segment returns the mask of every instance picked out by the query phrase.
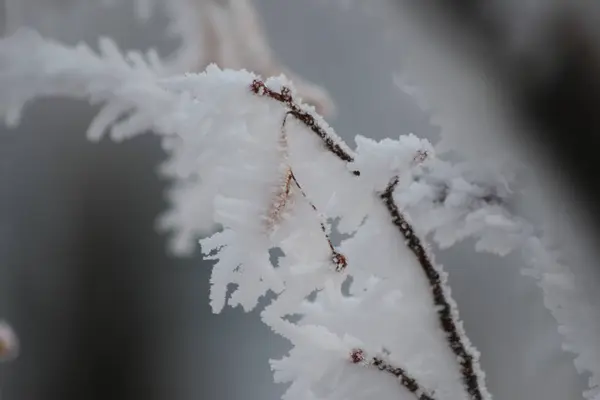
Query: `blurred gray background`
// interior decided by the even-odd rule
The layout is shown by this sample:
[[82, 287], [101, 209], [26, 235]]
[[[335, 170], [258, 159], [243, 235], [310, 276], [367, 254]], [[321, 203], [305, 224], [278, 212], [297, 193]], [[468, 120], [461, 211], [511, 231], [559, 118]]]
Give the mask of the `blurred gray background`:
[[[273, 383], [267, 360], [281, 357], [288, 348], [286, 341], [270, 333], [256, 315], [230, 309], [215, 317], [208, 308], [208, 279], [211, 263], [203, 262], [198, 252], [192, 258], [178, 259], [168, 256], [165, 237], [154, 231], [154, 218], [167, 206], [162, 196], [167, 183], [159, 179], [154, 170], [164, 157], [157, 138], [147, 135], [117, 145], [105, 139], [97, 145], [86, 141], [84, 133], [95, 109], [81, 102], [52, 99], [35, 103], [24, 116], [24, 123], [15, 130], [0, 129], [0, 223], [0, 317], [11, 321], [21, 339], [21, 356], [11, 364], [0, 365], [2, 400], [133, 399], [278, 399], [286, 387]], [[415, 103], [394, 86], [392, 74], [399, 69], [393, 41], [386, 37], [381, 27], [360, 8], [343, 9], [319, 0], [261, 0], [257, 2], [264, 18], [271, 43], [282, 60], [303, 76], [328, 88], [337, 103], [338, 115], [331, 124], [352, 146], [356, 133], [377, 139], [412, 133], [435, 140], [437, 133]], [[554, 320], [543, 305], [541, 295], [531, 278], [521, 277], [519, 257], [498, 258], [474, 253], [471, 242], [437, 254], [450, 273], [453, 291], [472, 342], [480, 349], [490, 388], [496, 399], [562, 400], [580, 398], [586, 379], [576, 375], [571, 354], [562, 352]], [[72, 44], [83, 38], [93, 45], [98, 34], [112, 35], [124, 49], [158, 47], [164, 55], [177, 44], [164, 37], [165, 20], [159, 16], [145, 24], [135, 22], [131, 7], [78, 6], [77, 0], [63, 0], [60, 7], [30, 7], [30, 25]]]

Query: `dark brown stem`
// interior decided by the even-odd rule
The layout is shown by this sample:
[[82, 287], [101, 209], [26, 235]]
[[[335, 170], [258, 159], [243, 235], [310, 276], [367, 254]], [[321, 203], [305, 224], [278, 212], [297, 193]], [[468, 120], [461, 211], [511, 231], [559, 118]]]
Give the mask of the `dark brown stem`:
[[407, 373], [406, 370], [400, 367], [394, 366], [390, 363], [379, 357], [375, 357], [367, 358], [363, 349], [353, 349], [350, 355], [351, 363], [377, 367], [381, 371], [387, 372], [399, 380], [403, 387], [404, 387], [416, 396], [418, 400], [434, 400], [418, 382], [418, 381]]
[[[255, 79], [251, 85], [252, 92], [258, 95], [269, 97], [285, 105], [288, 109], [288, 114], [294, 116], [312, 131], [320, 137], [329, 151], [345, 162], [350, 162], [354, 161], [354, 157], [347, 151], [346, 151], [328, 135], [326, 131], [319, 125], [311, 114], [303, 110], [299, 105], [294, 102], [289, 88], [283, 87], [279, 93], [267, 87], [263, 81]], [[355, 170], [353, 174], [357, 176], [361, 173]]]
[[405, 239], [406, 244], [416, 257], [428, 280], [431, 290], [441, 326], [446, 335], [450, 347], [459, 360], [464, 385], [473, 400], [482, 400], [483, 398], [478, 379], [474, 366], [475, 357], [469, 352], [463, 342], [455, 320], [456, 312], [447, 298], [441, 278], [440, 273], [431, 261], [420, 239], [415, 233], [413, 228], [399, 210], [393, 198], [393, 192], [399, 181], [396, 176], [381, 195], [383, 201], [392, 219], [392, 223], [397, 227]]
[[[445, 334], [449, 346], [457, 357], [460, 367], [463, 383], [472, 400], [483, 400], [483, 395], [475, 365], [476, 357], [470, 353], [463, 341], [456, 320], [458, 314], [449, 300], [450, 296], [445, 292], [440, 273], [432, 262], [424, 247], [420, 238], [416, 235], [415, 231], [400, 211], [393, 198], [393, 192], [399, 181], [396, 176], [381, 195], [383, 201], [391, 217], [392, 223], [397, 227], [404, 238], [406, 244], [418, 261], [429, 282], [434, 304], [438, 310], [438, 317], [441, 327]], [[326, 148], [341, 160], [347, 162], [352, 162], [355, 157], [349, 152], [344, 150], [342, 146], [331, 138], [310, 113], [302, 110], [300, 106], [294, 102], [289, 88], [283, 87], [279, 93], [268, 88], [264, 82], [257, 79], [249, 86], [255, 94], [269, 97], [284, 104], [288, 110], [288, 114], [294, 116], [322, 139]], [[360, 176], [360, 171], [356, 170], [351, 172], [355, 176]], [[426, 155], [416, 154], [419, 158]], [[426, 397], [419, 400], [428, 400]]]

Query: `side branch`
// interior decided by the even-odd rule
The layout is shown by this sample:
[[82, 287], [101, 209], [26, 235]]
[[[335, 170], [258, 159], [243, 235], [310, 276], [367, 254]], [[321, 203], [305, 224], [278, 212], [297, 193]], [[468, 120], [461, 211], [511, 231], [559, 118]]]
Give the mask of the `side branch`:
[[396, 367], [379, 357], [371, 357], [369, 360], [362, 349], [354, 349], [350, 355], [351, 363], [377, 367], [381, 371], [387, 372], [397, 378], [404, 387], [416, 396], [418, 400], [435, 400], [431, 395], [427, 394], [424, 388], [420, 386], [416, 379], [412, 377], [401, 367]]
[[[323, 128], [319, 125], [311, 114], [305, 111], [297, 104], [293, 100], [290, 89], [286, 87], [282, 88], [281, 92], [277, 92], [267, 87], [263, 81], [255, 79], [250, 86], [252, 92], [261, 96], [267, 96], [284, 104], [289, 109], [288, 113], [294, 116], [322, 139], [327, 149], [343, 161], [348, 162], [354, 161], [354, 156], [345, 150], [329, 136]], [[354, 171], [353, 174], [359, 177], [360, 171]]]
[[[319, 220], [320, 227], [326, 239], [331, 252], [331, 260], [335, 267], [336, 272], [343, 272], [347, 267], [347, 260], [345, 256], [341, 253], [337, 251], [333, 245], [329, 236], [324, 222]], [[298, 189], [302, 195], [307, 201], [311, 208], [319, 215], [318, 209], [316, 207], [308, 197], [300, 185], [290, 168], [290, 173], [291, 179], [295, 184]]]
[[[435, 267], [415, 231], [400, 211], [393, 198], [393, 192], [399, 181], [396, 176], [381, 195], [383, 201], [391, 217], [392, 223], [398, 228], [405, 239], [406, 244], [415, 256], [428, 280], [431, 290], [434, 304], [438, 309], [438, 317], [441, 327], [445, 333], [448, 344], [457, 357], [460, 367], [463, 383], [472, 400], [483, 400], [484, 396], [475, 367], [476, 357], [470, 353], [467, 347], [463, 342], [456, 320], [457, 312], [449, 300], [450, 296], [445, 292], [439, 272]], [[354, 155], [344, 150], [340, 144], [336, 143], [316, 121], [314, 117], [308, 112], [303, 110], [300, 105], [294, 102], [289, 88], [283, 87], [279, 93], [267, 87], [263, 81], [255, 79], [250, 86], [252, 92], [261, 96], [267, 96], [281, 103], [289, 109], [288, 113], [294, 116], [313, 132], [319, 136], [327, 149], [341, 160], [347, 162], [354, 162]], [[421, 157], [426, 157], [426, 154], [418, 154], [415, 161], [419, 161]], [[355, 176], [360, 176], [360, 171], [356, 170], [351, 172]], [[419, 400], [426, 400], [431, 398], [419, 396]], [[381, 361], [378, 365], [384, 365]]]
[[[321, 214], [301, 186], [294, 174], [292, 168], [288, 165], [285, 174], [284, 182], [277, 195], [268, 219], [270, 229], [280, 220], [283, 210], [287, 204], [291, 194], [291, 186], [293, 182], [303, 197], [319, 218], [319, 222], [321, 230], [328, 244], [331, 254], [331, 260], [335, 267], [336, 272], [342, 272], [346, 270], [347, 264], [347, 259], [343, 254], [336, 250], [330, 238]], [[288, 113], [286, 113], [281, 126], [281, 133], [280, 142], [282, 149], [283, 157], [287, 158], [288, 145], [287, 141], [286, 124]]]

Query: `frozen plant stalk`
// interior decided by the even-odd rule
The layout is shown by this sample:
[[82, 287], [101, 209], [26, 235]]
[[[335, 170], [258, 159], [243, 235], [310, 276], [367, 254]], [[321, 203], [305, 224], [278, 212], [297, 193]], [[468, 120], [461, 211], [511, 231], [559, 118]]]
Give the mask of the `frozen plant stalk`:
[[[72, 48], [44, 39], [30, 31], [22, 31], [0, 42], [0, 111], [3, 116], [17, 117], [25, 103], [41, 96], [65, 96], [90, 99], [105, 105], [91, 125], [94, 138], [108, 130], [115, 139], [128, 138], [150, 129], [164, 138], [166, 149], [175, 148], [168, 163], [197, 174], [204, 195], [196, 199], [211, 212], [202, 220], [194, 219], [193, 208], [189, 220], [222, 226], [223, 230], [201, 241], [203, 253], [217, 260], [211, 279], [211, 305], [216, 313], [226, 304], [252, 310], [260, 297], [270, 291], [278, 296], [261, 313], [264, 322], [295, 345], [288, 357], [272, 363], [278, 380], [293, 382], [285, 398], [370, 398], [374, 393], [385, 398], [454, 399], [489, 399], [476, 352], [465, 335], [442, 270], [434, 262], [411, 225], [396, 205], [395, 197], [434, 156], [430, 144], [411, 135], [379, 142], [357, 136], [357, 153], [353, 152], [311, 107], [296, 100], [291, 84], [282, 78], [262, 79], [250, 73], [221, 70], [212, 65], [203, 73], [169, 77], [161, 76], [159, 62], [133, 52], [124, 57], [110, 40], [101, 40], [100, 55], [83, 46]], [[341, 229], [355, 234], [336, 249], [329, 240], [326, 218], [341, 217]], [[276, 267], [271, 264], [268, 250], [279, 247], [284, 253]], [[341, 285], [351, 276], [350, 295], [343, 295]], [[357, 349], [368, 356], [363, 363], [356, 363]], [[302, 315], [297, 323], [288, 322], [286, 315]], [[236, 291], [228, 296], [227, 285], [237, 283]], [[185, 149], [191, 149], [199, 157], [185, 157]], [[306, 298], [317, 291], [314, 301]]]
[[[203, 254], [216, 260], [211, 279], [210, 306], [218, 313], [227, 305], [254, 310], [260, 297], [271, 291], [276, 297], [260, 314], [264, 322], [294, 345], [288, 356], [271, 362], [276, 380], [291, 383], [285, 399], [372, 399], [469, 400], [490, 399], [479, 363], [479, 356], [465, 333], [443, 269], [438, 265], [421, 237], [429, 232], [441, 246], [450, 246], [464, 237], [476, 236], [478, 249], [504, 254], [521, 247], [530, 257], [532, 272], [555, 298], [574, 299], [574, 289], [569, 285], [551, 285], [556, 277], [567, 275], [528, 222], [511, 214], [505, 205], [509, 194], [503, 179], [489, 179], [467, 164], [450, 164], [437, 159], [430, 144], [412, 135], [376, 142], [358, 135], [355, 152], [339, 138], [316, 111], [322, 109], [306, 91], [302, 83], [273, 59], [252, 10], [248, 24], [232, 30], [224, 21], [238, 21], [248, 0], [222, 3], [210, 0], [172, 0], [167, 3], [174, 22], [189, 46], [202, 42], [184, 68], [202, 69], [209, 61], [217, 61], [221, 67], [249, 68], [263, 77], [244, 71], [224, 70], [210, 64], [202, 74], [172, 74], [177, 63], [165, 63], [154, 54], [122, 53], [111, 40], [101, 39], [99, 55], [84, 45], [73, 48], [43, 38], [31, 31], [21, 31], [0, 42], [0, 115], [10, 124], [18, 123], [25, 103], [41, 97], [62, 96], [87, 99], [103, 106], [89, 127], [88, 136], [96, 141], [108, 132], [113, 140], [123, 140], [151, 130], [160, 137], [169, 157], [160, 172], [173, 179], [170, 211], [161, 219], [160, 227], [173, 232], [173, 248], [179, 255], [191, 252], [198, 238], [220, 226], [222, 230], [201, 241]], [[580, 369], [592, 372], [590, 399], [597, 395], [597, 349], [586, 349], [587, 337], [569, 333], [567, 343], [578, 351]], [[594, 318], [581, 317], [581, 307], [548, 302], [560, 321]], [[339, 218], [338, 230], [351, 235], [337, 247], [329, 240], [329, 218]], [[268, 252], [277, 247], [285, 254], [273, 266]], [[263, 79], [280, 71], [293, 78], [297, 91], [284, 77]], [[243, 39], [248, 39], [255, 51], [248, 53]], [[147, 11], [153, 0], [138, 0]], [[203, 25], [193, 21], [198, 15], [208, 18]], [[230, 282], [238, 286], [232, 294], [227, 291]], [[210, 7], [196, 14], [193, 6]], [[346, 282], [349, 292], [341, 292]]]

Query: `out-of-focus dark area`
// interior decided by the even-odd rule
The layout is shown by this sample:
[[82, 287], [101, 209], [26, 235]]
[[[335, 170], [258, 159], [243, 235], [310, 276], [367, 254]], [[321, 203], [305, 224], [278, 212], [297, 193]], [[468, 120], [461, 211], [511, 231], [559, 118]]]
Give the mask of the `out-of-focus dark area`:
[[[519, 133], [521, 143], [528, 143], [552, 170], [550, 174], [574, 191], [579, 209], [594, 221], [596, 232], [600, 227], [600, 207], [596, 161], [600, 138], [600, 4], [593, 2], [552, 0], [548, 1], [508, 1], [462, 0], [449, 2], [436, 0], [413, 1], [395, 0], [399, 12], [412, 11], [417, 23], [445, 33], [444, 45], [469, 57], [471, 65], [475, 65], [485, 79], [494, 82], [501, 90], [515, 118], [523, 128]], [[515, 132], [506, 132], [507, 137]]]
[[[0, 317], [10, 321], [20, 337], [21, 353], [17, 360], [0, 366], [0, 388], [3, 400], [132, 399], [277, 399], [285, 388], [273, 383], [267, 359], [282, 357], [288, 345], [272, 333], [260, 321], [257, 313], [245, 314], [236, 308], [216, 317], [209, 312], [208, 293], [210, 266], [197, 251], [192, 258], [179, 259], [168, 256], [165, 236], [155, 232], [154, 219], [168, 206], [162, 195], [168, 183], [159, 179], [155, 171], [164, 156], [158, 138], [148, 135], [118, 144], [105, 140], [96, 145], [87, 141], [84, 133], [96, 109], [85, 103], [51, 99], [31, 105], [18, 129], [0, 128]], [[544, 30], [529, 33], [541, 41], [534, 46], [514, 47], [511, 23], [525, 2], [513, 1], [502, 10], [484, 6], [502, 2], [421, 0], [410, 4], [411, 18], [428, 29], [449, 29], [448, 45], [473, 56], [473, 62], [502, 87], [519, 120], [533, 136], [519, 137], [526, 147], [541, 144], [553, 169], [549, 175], [568, 183], [577, 207], [586, 210], [600, 224], [596, 201], [594, 160], [598, 142], [600, 86], [598, 80], [598, 38], [589, 19], [594, 13], [560, 12], [543, 24]], [[336, 101], [338, 115], [332, 124], [350, 145], [356, 133], [378, 139], [411, 132], [435, 140], [438, 134], [425, 113], [393, 85], [392, 74], [400, 67], [393, 40], [385, 40], [377, 20], [367, 16], [369, 6], [345, 9], [319, 0], [257, 0], [272, 46], [284, 61], [303, 76], [328, 88]], [[473, 253], [472, 242], [439, 253], [438, 260], [445, 265], [469, 335], [481, 352], [490, 388], [496, 399], [565, 400], [581, 393], [587, 382], [573, 368], [573, 355], [562, 351], [555, 321], [543, 305], [541, 294], [533, 281], [520, 275], [518, 257], [499, 258]], [[107, 8], [86, 0], [20, 0], [31, 2], [24, 20], [41, 31], [72, 44], [84, 39], [94, 45], [97, 35], [111, 35], [124, 49], [156, 47], [164, 54], [176, 45], [164, 36], [165, 18], [159, 14], [146, 23], [136, 22], [130, 3]], [[523, 49], [546, 49], [532, 53]]]

